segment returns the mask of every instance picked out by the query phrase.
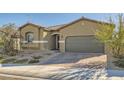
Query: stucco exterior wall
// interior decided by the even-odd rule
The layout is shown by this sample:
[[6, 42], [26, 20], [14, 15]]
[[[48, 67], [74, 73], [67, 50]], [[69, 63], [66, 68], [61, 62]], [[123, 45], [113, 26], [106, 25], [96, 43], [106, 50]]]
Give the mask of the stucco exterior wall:
[[[31, 25], [27, 25], [21, 28], [20, 30], [21, 40], [22, 44], [21, 42], [21, 48], [25, 49], [23, 48], [27, 47], [27, 49], [32, 49], [47, 50], [51, 50], [54, 45], [55, 47], [55, 43], [54, 43], [55, 41], [53, 37], [54, 34], [59, 34], [59, 45], [60, 49], [58, 49], [62, 52], [65, 52], [65, 42], [67, 37], [70, 36], [82, 36], [91, 35], [95, 35], [95, 33], [98, 29], [99, 30], [101, 24], [97, 23], [98, 22], [94, 22], [87, 20], [81, 20], [79, 21], [74, 23], [68, 26], [57, 31], [48, 31], [41, 27], [39, 27]], [[33, 32], [34, 34], [34, 41], [31, 43], [24, 43], [25, 39], [26, 41], [25, 34], [28, 32]], [[105, 54], [107, 49], [105, 45], [105, 47]]]
[[16, 50], [20, 50], [20, 38], [13, 38], [14, 43], [13, 44], [14, 49]]
[[50, 49], [50, 45], [51, 41], [50, 43], [51, 38], [50, 40], [51, 32], [47, 31], [43, 30], [45, 29], [40, 29], [40, 37], [39, 35], [40, 39], [40, 42], [41, 40], [40, 45], [40, 49], [43, 50], [49, 50]]
[[21, 47], [23, 48], [27, 48], [25, 49], [30, 48], [35, 49], [39, 49], [39, 44], [35, 43], [26, 43], [25, 44], [26, 40], [25, 36], [27, 32], [33, 32], [34, 34], [34, 40], [37, 41], [38, 39], [39, 29], [36, 27], [29, 25], [24, 27], [20, 30], [20, 32], [22, 37], [21, 40], [21, 44], [22, 42]]
[[48, 42], [48, 49], [51, 50], [52, 50], [55, 45], [54, 44], [55, 41], [53, 37], [54, 32], [48, 32], [47, 38]]
[[82, 20], [80, 21], [75, 23], [62, 29], [60, 29], [60, 50], [61, 52], [65, 52], [65, 41], [68, 36], [76, 36], [91, 35], [95, 35], [95, 33], [98, 29], [99, 31], [100, 24], [93, 22]]
[[[36, 27], [31, 25], [28, 25], [24, 27], [20, 30], [21, 37], [22, 35], [21, 42], [22, 42], [21, 45], [22, 49], [35, 49], [44, 50], [48, 48], [48, 40], [47, 35], [48, 37], [48, 32], [41, 28]], [[33, 32], [34, 38], [33, 42], [29, 43], [25, 43], [26, 41], [26, 40], [25, 36], [27, 32]]]

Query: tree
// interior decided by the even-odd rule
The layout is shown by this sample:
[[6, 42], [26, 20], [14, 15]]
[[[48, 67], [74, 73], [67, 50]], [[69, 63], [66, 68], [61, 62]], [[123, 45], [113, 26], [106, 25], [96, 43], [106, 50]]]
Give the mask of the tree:
[[124, 28], [123, 15], [121, 14], [119, 14], [118, 19], [118, 28], [115, 30], [114, 22], [112, 20], [110, 16], [110, 24], [106, 25], [107, 24], [102, 24], [102, 26], [101, 26], [99, 31], [96, 32], [96, 36], [100, 41], [104, 43], [108, 46], [109, 46], [109, 47], [112, 51], [113, 56], [116, 57], [120, 57], [124, 55], [121, 53], [121, 52], [124, 46]]
[[3, 52], [9, 55], [14, 55], [15, 54], [13, 44], [14, 42], [12, 36], [17, 30], [15, 25], [10, 23], [10, 24], [3, 25], [0, 29], [1, 34], [1, 38], [3, 42], [3, 47], [4, 45], [3, 49], [4, 48], [3, 50], [5, 51]]

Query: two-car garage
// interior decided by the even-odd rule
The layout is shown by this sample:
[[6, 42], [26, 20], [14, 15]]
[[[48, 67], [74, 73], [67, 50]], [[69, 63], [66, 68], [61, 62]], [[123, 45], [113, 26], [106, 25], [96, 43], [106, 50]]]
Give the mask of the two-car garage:
[[86, 36], [70, 36], [66, 37], [65, 44], [65, 51], [68, 52], [76, 52], [91, 53], [104, 53], [104, 44], [100, 42], [100, 41], [95, 38], [96, 37], [92, 35], [88, 35]]

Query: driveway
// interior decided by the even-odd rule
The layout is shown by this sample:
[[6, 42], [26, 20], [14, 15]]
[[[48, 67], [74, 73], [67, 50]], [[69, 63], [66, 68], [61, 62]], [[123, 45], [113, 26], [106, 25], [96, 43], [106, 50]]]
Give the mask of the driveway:
[[89, 63], [102, 62], [106, 62], [107, 60], [107, 59], [106, 55], [99, 53], [60, 53], [62, 54], [57, 54], [59, 55], [55, 56], [48, 60], [40, 63], [40, 64], [44, 65], [53, 64], [68, 64], [73, 63], [80, 64], [78, 63], [82, 64], [80, 63], [84, 64]]
[[106, 61], [106, 55], [102, 54], [96, 54], [92, 53], [88, 54], [80, 53], [62, 53], [55, 56], [44, 62], [39, 63], [41, 64], [30, 66], [22, 66], [6, 67], [0, 68], [0, 74], [16, 75], [17, 76], [31, 77], [45, 79], [55, 79], [53, 80], [60, 79], [79, 79], [99, 79], [103, 76], [106, 75], [105, 67]]

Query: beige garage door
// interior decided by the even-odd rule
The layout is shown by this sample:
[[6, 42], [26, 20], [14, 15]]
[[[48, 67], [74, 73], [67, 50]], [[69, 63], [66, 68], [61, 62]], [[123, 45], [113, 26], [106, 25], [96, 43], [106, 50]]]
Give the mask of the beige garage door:
[[104, 44], [99, 41], [94, 37], [96, 36], [71, 36], [66, 38], [65, 49], [67, 52], [76, 52], [91, 53], [104, 53]]

